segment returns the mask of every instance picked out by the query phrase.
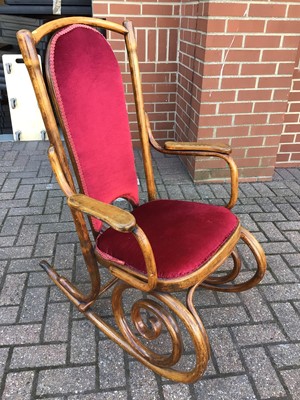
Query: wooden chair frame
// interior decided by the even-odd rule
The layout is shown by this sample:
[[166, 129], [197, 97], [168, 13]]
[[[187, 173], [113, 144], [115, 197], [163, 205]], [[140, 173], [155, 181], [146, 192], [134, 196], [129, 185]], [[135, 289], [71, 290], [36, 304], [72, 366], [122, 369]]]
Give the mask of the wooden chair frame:
[[[193, 303], [193, 299], [196, 288], [200, 286], [217, 291], [239, 292], [255, 286], [264, 276], [266, 265], [265, 255], [260, 245], [248, 231], [239, 225], [231, 236], [215, 255], [198, 270], [184, 277], [169, 280], [159, 279], [151, 246], [144, 232], [136, 223], [134, 216], [129, 212], [99, 201], [77, 192], [61, 139], [54, 112], [51, 103], [51, 88], [47, 89], [39, 63], [36, 50], [36, 46], [43, 37], [56, 30], [72, 24], [84, 24], [113, 31], [124, 37], [131, 72], [147, 187], [149, 202], [157, 198], [150, 150], [151, 146], [161, 153], [190, 156], [215, 157], [223, 159], [228, 165], [231, 177], [231, 196], [226, 208], [232, 208], [237, 200], [238, 192], [238, 174], [236, 166], [230, 154], [231, 150], [228, 146], [211, 144], [202, 142], [192, 143], [166, 142], [162, 147], [153, 137], [148, 118], [145, 112], [134, 31], [130, 21], [126, 21], [121, 25], [96, 18], [78, 17], [68, 17], [49, 22], [32, 32], [23, 29], [17, 33], [19, 45], [33, 85], [50, 142], [48, 154], [53, 171], [60, 186], [66, 197], [72, 213], [91, 283], [91, 291], [87, 294], [83, 293], [45, 261], [40, 263], [53, 281], [70, 300], [94, 325], [131, 355], [158, 374], [175, 381], [187, 383], [193, 382], [200, 378], [206, 368], [210, 353], [208, 337]], [[96, 252], [90, 239], [83, 214], [100, 219], [116, 230], [122, 232], [132, 232], [142, 250], [147, 268], [147, 276], [136, 273], [115, 262], [103, 258]], [[257, 264], [257, 270], [250, 279], [242, 283], [232, 283], [240, 272], [241, 260], [235, 247], [240, 239], [251, 249]], [[183, 352], [183, 344], [178, 324], [176, 320], [180, 320], [190, 335], [195, 349], [195, 365], [189, 370], [177, 370], [176, 365]], [[112, 295], [112, 308], [119, 331], [110, 326], [107, 322], [92, 310], [91, 305], [114, 285]], [[145, 299], [137, 301], [133, 306], [131, 317], [138, 334], [133, 333], [127, 322], [122, 305], [123, 294], [130, 286], [147, 293], [155, 300]], [[172, 351], [168, 354], [158, 354], [146, 347], [140, 339], [152, 340], [159, 336], [163, 325], [168, 330], [172, 343]], [[230, 256], [233, 260], [233, 270], [225, 276], [217, 277], [210, 277], [223, 263]], [[107, 267], [113, 276], [107, 284], [101, 285], [98, 262]], [[188, 289], [186, 305], [182, 304], [171, 292]], [[140, 310], [145, 310], [152, 315], [147, 325], [143, 320]], [[63, 122], [59, 122], [64, 130]], [[54, 103], [54, 109], [59, 106]]]

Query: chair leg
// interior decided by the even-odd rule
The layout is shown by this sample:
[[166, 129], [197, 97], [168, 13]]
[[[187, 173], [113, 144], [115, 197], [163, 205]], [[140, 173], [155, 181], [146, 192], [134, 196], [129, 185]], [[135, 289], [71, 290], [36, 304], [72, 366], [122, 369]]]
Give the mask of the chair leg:
[[[132, 331], [126, 319], [122, 304], [124, 291], [133, 288], [124, 282], [117, 283], [113, 291], [111, 299], [113, 312], [119, 331], [110, 325], [89, 307], [85, 307], [75, 294], [66, 287], [65, 279], [60, 277], [55, 270], [44, 260], [41, 264], [56, 285], [78, 309], [88, 319], [109, 338], [147, 367], [165, 378], [182, 383], [191, 383], [197, 381], [203, 374], [206, 369], [210, 353], [207, 335], [199, 316], [193, 308], [190, 312], [177, 298], [167, 293], [153, 292], [147, 294], [155, 299], [140, 299], [133, 304], [131, 310], [131, 317], [136, 333]], [[190, 336], [194, 347], [195, 361], [191, 368], [182, 370], [176, 368], [181, 358], [183, 350], [183, 344], [181, 332], [178, 321], [183, 325]], [[148, 342], [156, 339], [167, 331], [171, 339], [172, 349], [169, 354], [157, 353], [142, 343], [143, 339]], [[148, 325], [143, 319], [143, 310], [149, 314]], [[109, 287], [116, 283], [114, 278]]]
[[236, 284], [232, 284], [228, 285], [229, 282], [231, 282], [239, 275], [241, 267], [241, 260], [238, 253], [236, 247], [231, 255], [233, 259], [234, 265], [232, 271], [228, 274], [224, 276], [220, 277], [210, 277], [201, 283], [200, 283], [195, 286], [201, 286], [207, 289], [218, 291], [229, 292], [239, 292], [247, 290], [257, 285], [261, 281], [264, 276], [266, 269], [267, 264], [265, 254], [260, 244], [255, 238], [249, 231], [242, 227], [240, 239], [248, 246], [254, 256], [256, 261], [257, 267], [255, 274], [248, 280], [242, 283]]

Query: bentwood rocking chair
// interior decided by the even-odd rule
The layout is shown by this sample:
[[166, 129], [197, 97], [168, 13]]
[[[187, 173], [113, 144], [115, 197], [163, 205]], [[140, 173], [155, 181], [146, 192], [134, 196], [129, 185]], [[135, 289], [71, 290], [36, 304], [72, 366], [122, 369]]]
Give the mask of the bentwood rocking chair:
[[[240, 223], [238, 219], [230, 210], [236, 202], [238, 187], [237, 170], [228, 146], [203, 143], [166, 142], [162, 147], [154, 139], [144, 107], [134, 32], [131, 22], [126, 21], [121, 25], [94, 18], [72, 17], [49, 22], [32, 32], [22, 30], [17, 33], [19, 45], [31, 78], [50, 142], [49, 157], [54, 173], [71, 209], [91, 283], [91, 291], [86, 295], [43, 260], [41, 264], [53, 281], [80, 311], [105, 334], [130, 354], [155, 372], [175, 381], [188, 383], [198, 380], [205, 370], [209, 357], [209, 341], [204, 327], [193, 303], [195, 291], [199, 286], [216, 291], [237, 292], [252, 288], [263, 278], [266, 267], [265, 255], [259, 243]], [[151, 146], [156, 150], [165, 154], [218, 157], [228, 164], [231, 177], [231, 197], [226, 207], [176, 200], [157, 200], [150, 150]], [[131, 73], [149, 201], [139, 206], [138, 189], [121, 75], [118, 64], [112, 50], [99, 28], [110, 30], [124, 37]], [[244, 282], [236, 281], [241, 269], [241, 259], [235, 246], [240, 240], [250, 249], [256, 264], [256, 272]], [[111, 305], [116, 325], [111, 325], [95, 311], [94, 302], [111, 291]], [[42, 38], [53, 33], [48, 46], [46, 61], [47, 85], [43, 78], [35, 48]], [[141, 299], [132, 304], [130, 322], [124, 310], [123, 296], [130, 287], [141, 291]], [[194, 348], [194, 364], [188, 368], [181, 360], [187, 336], [181, 330], [189, 334]], [[56, 119], [62, 129], [79, 188], [77, 192], [61, 139]], [[134, 210], [130, 212], [110, 204], [120, 197], [128, 200]], [[105, 284], [101, 283], [98, 263], [108, 269], [112, 278]], [[228, 272], [211, 276], [227, 259], [231, 259], [232, 269]], [[171, 346], [151, 346], [161, 335], [170, 339]], [[91, 242], [84, 215], [88, 216], [95, 242]], [[186, 305], [180, 300], [183, 289], [187, 292]], [[101, 310], [101, 298], [97, 307]]]

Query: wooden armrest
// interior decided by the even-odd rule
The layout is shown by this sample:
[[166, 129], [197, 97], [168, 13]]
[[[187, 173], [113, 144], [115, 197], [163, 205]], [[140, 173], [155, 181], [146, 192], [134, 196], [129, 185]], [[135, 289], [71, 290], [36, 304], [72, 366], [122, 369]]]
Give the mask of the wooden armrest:
[[70, 196], [67, 201], [69, 206], [74, 209], [81, 211], [102, 221], [106, 223], [114, 229], [121, 232], [128, 232], [133, 230], [136, 226], [136, 222], [135, 218], [132, 214], [127, 211], [110, 204], [107, 204], [89, 197], [83, 194], [75, 194]]
[[164, 145], [164, 149], [166, 150], [177, 151], [199, 151], [216, 153], [229, 154], [231, 153], [231, 149], [228, 145], [220, 143], [212, 144], [207, 143], [203, 142], [183, 142], [167, 141]]

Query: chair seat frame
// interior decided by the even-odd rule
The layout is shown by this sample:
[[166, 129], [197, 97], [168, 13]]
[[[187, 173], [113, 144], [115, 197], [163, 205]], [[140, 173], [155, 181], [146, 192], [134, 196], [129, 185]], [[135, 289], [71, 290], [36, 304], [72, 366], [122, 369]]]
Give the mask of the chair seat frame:
[[[263, 249], [251, 233], [239, 225], [216, 253], [198, 270], [183, 277], [172, 279], [158, 279], [154, 255], [149, 240], [131, 213], [76, 192], [75, 186], [56, 120], [56, 115], [64, 131], [63, 123], [57, 112], [58, 107], [51, 88], [47, 89], [40, 66], [36, 50], [36, 46], [43, 37], [61, 28], [74, 24], [83, 24], [112, 31], [124, 37], [131, 73], [149, 201], [155, 200], [157, 197], [151, 158], [150, 147], [162, 153], [181, 156], [216, 157], [224, 160], [229, 167], [231, 182], [231, 196], [226, 207], [230, 209], [234, 206], [238, 195], [238, 172], [229, 147], [222, 144], [212, 144], [205, 142], [189, 143], [168, 141], [162, 147], [153, 137], [148, 117], [145, 111], [134, 30], [131, 21], [124, 21], [123, 25], [95, 18], [83, 17], [68, 17], [49, 22], [32, 32], [25, 30], [19, 31], [17, 35], [20, 49], [31, 79], [50, 142], [48, 154], [53, 171], [60, 186], [65, 195], [73, 217], [91, 283], [91, 288], [89, 294], [84, 294], [70, 281], [57, 273], [55, 267], [42, 260], [41, 265], [55, 284], [66, 296], [94, 325], [131, 355], [155, 372], [171, 380], [186, 383], [194, 382], [200, 378], [206, 369], [210, 353], [208, 336], [194, 305], [195, 290], [200, 286], [216, 291], [237, 292], [249, 289], [258, 284], [263, 277], [266, 269], [266, 259]], [[115, 262], [109, 261], [96, 252], [89, 235], [84, 214], [101, 220], [117, 231], [134, 235], [143, 253], [147, 271], [146, 275], [141, 274]], [[241, 283], [234, 282], [241, 270], [241, 259], [236, 247], [240, 239], [250, 248], [256, 262], [256, 270], [252, 277]], [[112, 288], [111, 302], [113, 312], [118, 329], [110, 325], [93, 310], [94, 303]], [[195, 355], [194, 365], [189, 369], [178, 369], [177, 365], [183, 353], [184, 346], [179, 321], [183, 325], [190, 336], [194, 347]], [[127, 322], [122, 302], [123, 296], [130, 287], [142, 291], [142, 299], [135, 302], [132, 307], [131, 316], [135, 331]], [[172, 345], [169, 354], [158, 353], [146, 346], [143, 340], [150, 342], [158, 338], [164, 328], [168, 332]], [[233, 259], [233, 268], [229, 273], [218, 276], [210, 276], [229, 258]], [[101, 284], [98, 262], [107, 267], [113, 277], [107, 283]], [[187, 290], [187, 296], [185, 306], [172, 292]], [[151, 316], [147, 323], [143, 320], [142, 314], [145, 310]], [[54, 101], [54, 110], [50, 101]]]

